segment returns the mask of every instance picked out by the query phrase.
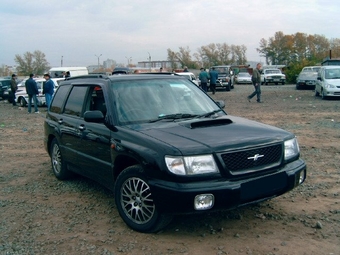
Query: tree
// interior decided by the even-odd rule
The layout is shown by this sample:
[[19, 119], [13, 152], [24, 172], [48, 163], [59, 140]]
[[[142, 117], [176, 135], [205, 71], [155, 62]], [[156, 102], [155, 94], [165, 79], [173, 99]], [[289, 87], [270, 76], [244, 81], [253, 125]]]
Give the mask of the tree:
[[38, 50], [37, 50], [32, 53], [31, 52], [27, 52], [22, 56], [18, 55], [20, 54], [15, 55], [15, 59], [14, 60], [17, 64], [17, 70], [19, 75], [24, 75], [26, 76], [32, 73], [41, 75], [43, 74], [50, 69], [49, 63], [47, 62], [46, 57], [44, 53]]
[[207, 67], [211, 66], [216, 65], [246, 64], [247, 61], [246, 56], [246, 52], [247, 48], [243, 45], [232, 45], [230, 46], [225, 43], [219, 44], [212, 43], [201, 47], [193, 54], [194, 60], [192, 58], [189, 47], [180, 47], [179, 52], [175, 52], [168, 48], [168, 60], [172, 62], [179, 61], [182, 66], [187, 66], [190, 68], [196, 69], [200, 67]]
[[270, 64], [274, 65], [283, 64], [287, 66], [286, 73], [288, 83], [289, 82], [295, 82], [296, 77], [303, 67], [309, 65], [316, 65], [321, 63], [326, 57], [330, 57], [329, 53], [332, 49], [332, 58], [340, 57], [340, 39], [333, 39], [329, 40], [321, 35], [309, 35], [299, 32], [292, 35], [285, 35], [280, 31], [275, 33], [275, 35], [267, 40], [263, 38], [260, 41], [260, 45], [257, 50], [266, 60], [266, 64]]

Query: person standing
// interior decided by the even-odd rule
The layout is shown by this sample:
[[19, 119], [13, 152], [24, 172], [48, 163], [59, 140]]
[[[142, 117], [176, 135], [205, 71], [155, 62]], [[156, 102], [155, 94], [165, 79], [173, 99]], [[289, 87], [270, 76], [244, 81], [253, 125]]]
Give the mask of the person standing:
[[215, 69], [215, 67], [212, 67], [212, 68], [209, 73], [210, 77], [210, 88], [212, 92], [212, 94], [215, 94], [216, 90], [216, 82], [218, 78], [218, 73]]
[[26, 91], [28, 95], [28, 113], [31, 113], [31, 109], [32, 99], [32, 97], [34, 101], [35, 113], [39, 113], [37, 105], [37, 96], [35, 95], [39, 94], [38, 87], [37, 89], [37, 84], [33, 78], [34, 76], [34, 74], [30, 74], [29, 78], [25, 83]]
[[43, 94], [45, 94], [46, 103], [47, 107], [47, 110], [49, 110], [50, 103], [54, 92], [54, 84], [50, 77], [51, 76], [47, 73], [45, 74], [44, 75], [44, 79], [45, 77], [46, 81], [43, 86]]
[[188, 69], [187, 65], [186, 67], [185, 65], [184, 68], [183, 72], [189, 72]]
[[205, 70], [204, 68], [200, 68], [199, 80], [201, 81], [201, 87], [203, 90], [203, 91], [207, 92], [208, 90], [207, 84], [208, 84], [209, 79], [209, 75]]
[[257, 102], [260, 103], [262, 103], [261, 98], [261, 67], [262, 67], [260, 63], [258, 63], [256, 67], [257, 68], [253, 70], [252, 80], [253, 86], [254, 84], [254, 89], [255, 89], [253, 93], [247, 97], [248, 101], [250, 102], [250, 101], [256, 94], [257, 98]]
[[13, 106], [16, 106], [16, 98], [15, 94], [18, 88], [17, 85], [16, 79], [16, 75], [14, 74], [12, 74], [11, 83], [11, 95], [10, 95], [12, 102]]

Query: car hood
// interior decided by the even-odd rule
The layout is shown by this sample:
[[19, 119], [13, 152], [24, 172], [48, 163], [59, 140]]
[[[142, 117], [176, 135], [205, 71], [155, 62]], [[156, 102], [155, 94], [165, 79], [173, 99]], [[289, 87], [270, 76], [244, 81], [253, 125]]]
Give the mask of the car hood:
[[279, 142], [290, 137], [294, 136], [290, 133], [278, 128], [242, 118], [229, 115], [228, 116], [211, 119], [205, 119], [201, 120], [197, 119], [189, 121], [162, 123], [158, 122], [159, 126], [150, 128], [150, 126], [146, 125], [139, 126], [136, 130], [148, 137], [178, 149], [184, 154], [209, 153], [236, 148], [240, 149], [268, 143]]
[[326, 80], [328, 84], [338, 86], [340, 86], [340, 79], [328, 79]]

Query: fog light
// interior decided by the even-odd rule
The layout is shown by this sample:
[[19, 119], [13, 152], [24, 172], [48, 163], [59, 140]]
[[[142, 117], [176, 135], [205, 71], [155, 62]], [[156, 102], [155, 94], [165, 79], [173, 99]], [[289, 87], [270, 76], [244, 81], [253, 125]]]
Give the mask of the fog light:
[[300, 173], [299, 180], [299, 184], [302, 184], [304, 181], [306, 177], [306, 171], [301, 171]]
[[194, 204], [195, 210], [207, 210], [213, 207], [214, 203], [214, 196], [211, 194], [199, 194], [201, 195], [197, 195], [194, 200]]

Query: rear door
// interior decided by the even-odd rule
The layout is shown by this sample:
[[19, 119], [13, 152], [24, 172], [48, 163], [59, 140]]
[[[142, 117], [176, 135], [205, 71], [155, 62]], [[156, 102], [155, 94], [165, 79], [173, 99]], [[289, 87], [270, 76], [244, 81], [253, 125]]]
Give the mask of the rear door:
[[105, 100], [101, 86], [92, 84], [94, 85], [87, 85], [86, 94], [82, 114], [77, 123], [76, 129], [78, 133], [78, 141], [77, 145], [78, 159], [78, 166], [81, 168], [82, 174], [90, 177], [107, 186], [107, 183], [113, 183], [112, 179], [110, 145], [110, 130], [102, 123], [91, 123], [84, 120], [83, 116], [86, 111], [102, 111], [103, 115], [106, 116], [106, 105]]

